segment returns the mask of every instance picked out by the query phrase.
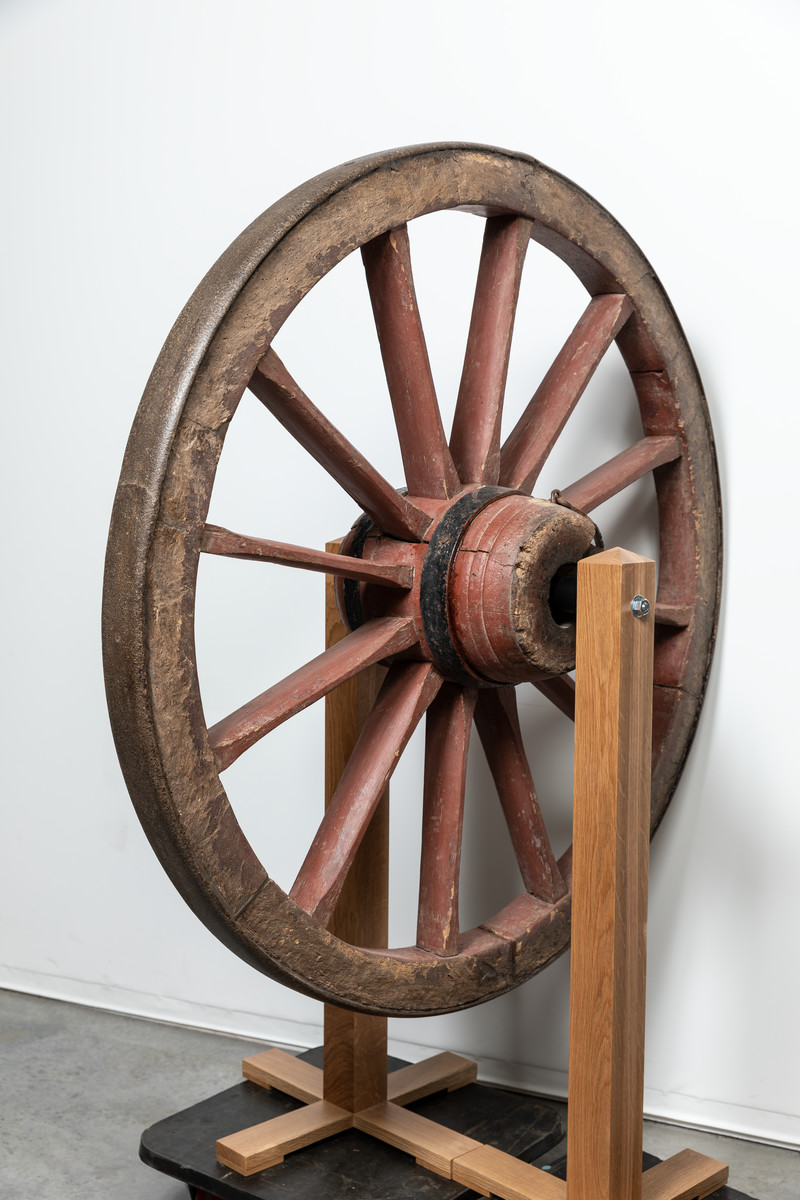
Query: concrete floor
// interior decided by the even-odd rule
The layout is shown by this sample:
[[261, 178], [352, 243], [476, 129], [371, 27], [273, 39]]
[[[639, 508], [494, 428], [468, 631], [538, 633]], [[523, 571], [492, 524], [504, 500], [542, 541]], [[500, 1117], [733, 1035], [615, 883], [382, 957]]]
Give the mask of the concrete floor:
[[[141, 1020], [13, 992], [0, 991], [0, 1046], [2, 1050], [2, 1100], [0, 1104], [0, 1196], [9, 1200], [187, 1200], [187, 1186], [139, 1163], [138, 1138], [145, 1127], [237, 1082], [240, 1058], [264, 1047], [260, 1043]], [[646, 1121], [644, 1148], [662, 1159], [688, 1146], [730, 1164], [730, 1186], [758, 1200], [800, 1200], [800, 1153]]]

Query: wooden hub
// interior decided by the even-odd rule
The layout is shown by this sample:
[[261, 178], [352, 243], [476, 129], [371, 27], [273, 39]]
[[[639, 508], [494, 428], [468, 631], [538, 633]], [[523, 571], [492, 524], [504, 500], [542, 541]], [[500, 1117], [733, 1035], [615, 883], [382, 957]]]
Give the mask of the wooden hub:
[[554, 503], [498, 487], [480, 487], [463, 493], [438, 511], [424, 542], [412, 543], [385, 536], [363, 517], [342, 544], [342, 552], [384, 565], [406, 566], [414, 570], [413, 587], [402, 594], [359, 581], [344, 581], [339, 588], [340, 611], [351, 631], [368, 620], [389, 616], [412, 616], [421, 636], [419, 644], [405, 655], [432, 661], [447, 678], [471, 686], [529, 682], [571, 671], [575, 664], [575, 623], [555, 619], [550, 600], [554, 578], [586, 555], [595, 533], [595, 525], [588, 517]]

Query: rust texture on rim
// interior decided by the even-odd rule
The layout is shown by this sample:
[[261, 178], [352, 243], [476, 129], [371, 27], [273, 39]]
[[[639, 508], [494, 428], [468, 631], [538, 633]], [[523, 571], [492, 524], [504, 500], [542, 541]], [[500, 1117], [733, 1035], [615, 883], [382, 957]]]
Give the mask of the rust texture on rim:
[[[648, 261], [618, 223], [583, 190], [528, 156], [482, 146], [446, 144], [401, 149], [354, 161], [316, 178], [268, 209], [234, 242], [197, 289], [171, 332], [146, 388], [125, 454], [107, 548], [103, 632], [108, 700], [118, 753], [136, 809], [155, 851], [187, 903], [221, 940], [254, 967], [309, 995], [369, 1012], [423, 1016], [466, 1008], [509, 990], [547, 965], [569, 945], [571, 853], [553, 858], [522, 743], [513, 685], [532, 683], [569, 714], [575, 630], [554, 619], [548, 598], [555, 579], [589, 551], [595, 524], [584, 514], [649, 472], [656, 486], [659, 526], [653, 737], [652, 830], [663, 816], [691, 744], [710, 668], [719, 604], [721, 537], [719, 487], [711, 427], [698, 373], [678, 320]], [[349, 494], [363, 514], [358, 541], [344, 541], [342, 570], [360, 610], [349, 637], [209, 729], [202, 709], [194, 648], [195, 587], [200, 553], [259, 558], [317, 571], [328, 566], [321, 552], [205, 525], [225, 432], [247, 387]], [[357, 672], [386, 661], [393, 663], [291, 894], [272, 881], [243, 834], [227, 798], [219, 773], [254, 741]], [[357, 248], [361, 250], [410, 494], [398, 493], [323, 415], [270, 348], [276, 333], [313, 285]], [[355, 850], [401, 750], [424, 714], [427, 728], [418, 945], [382, 952], [350, 946], [325, 928]], [[448, 209], [467, 211], [487, 223], [464, 366], [451, 439], [443, 429], [416, 304], [406, 225], [425, 214]], [[561, 258], [587, 287], [588, 306], [503, 446], [500, 419], [520, 275], [531, 238]], [[541, 467], [611, 342], [618, 346], [633, 382], [643, 427], [641, 441], [564, 488], [563, 497], [582, 512], [530, 497]], [[474, 929], [459, 932], [457, 891], [466, 753], [473, 720], [483, 742], [526, 890]]]

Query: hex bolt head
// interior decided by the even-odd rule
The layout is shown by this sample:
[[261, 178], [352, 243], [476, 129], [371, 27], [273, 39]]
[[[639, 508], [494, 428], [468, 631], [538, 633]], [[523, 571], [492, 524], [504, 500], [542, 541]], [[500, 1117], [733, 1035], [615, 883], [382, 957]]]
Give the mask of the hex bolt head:
[[637, 594], [631, 602], [631, 608], [635, 617], [640, 618], [646, 617], [649, 613], [651, 608], [649, 600], [645, 597]]

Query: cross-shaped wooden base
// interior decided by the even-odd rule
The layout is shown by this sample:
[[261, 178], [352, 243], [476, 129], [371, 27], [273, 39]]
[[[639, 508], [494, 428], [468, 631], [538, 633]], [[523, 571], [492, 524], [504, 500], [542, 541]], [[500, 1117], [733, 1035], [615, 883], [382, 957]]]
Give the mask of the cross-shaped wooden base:
[[[264, 1087], [272, 1087], [304, 1102], [305, 1107], [220, 1139], [217, 1143], [217, 1160], [245, 1177], [281, 1162], [286, 1154], [353, 1127], [413, 1156], [419, 1165], [485, 1195], [510, 1200], [567, 1200], [567, 1183], [502, 1151], [474, 1140], [406, 1109], [405, 1105], [444, 1088], [453, 1090], [475, 1080], [478, 1069], [471, 1060], [447, 1052], [390, 1073], [387, 1077], [387, 1100], [355, 1113], [323, 1099], [324, 1071], [275, 1048], [242, 1060], [244, 1077]], [[684, 1151], [642, 1174], [641, 1200], [692, 1200], [708, 1196], [724, 1184], [727, 1177], [727, 1166], [690, 1150]]]
[[324, 1098], [324, 1071], [275, 1048], [243, 1060], [244, 1077], [262, 1086], [273, 1087], [303, 1102], [308, 1106], [220, 1140], [217, 1144], [217, 1160], [246, 1176], [280, 1161], [289, 1152], [353, 1126], [416, 1156], [418, 1163], [451, 1179], [450, 1158], [480, 1144], [407, 1110], [403, 1106], [445, 1088], [453, 1090], [477, 1079], [477, 1066], [468, 1059], [447, 1052], [395, 1071], [386, 1076], [386, 1100], [353, 1112]]

